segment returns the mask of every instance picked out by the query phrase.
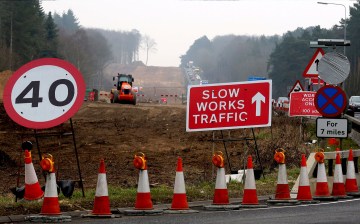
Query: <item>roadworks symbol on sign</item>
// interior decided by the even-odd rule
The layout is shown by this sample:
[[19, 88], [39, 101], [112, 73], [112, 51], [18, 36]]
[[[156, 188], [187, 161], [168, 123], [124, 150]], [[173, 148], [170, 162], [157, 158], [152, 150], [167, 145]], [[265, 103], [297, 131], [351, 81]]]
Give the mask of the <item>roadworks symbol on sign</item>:
[[289, 98], [290, 96], [290, 94], [294, 92], [300, 92], [304, 91], [304, 89], [299, 80], [298, 79], [290, 91], [288, 95]]

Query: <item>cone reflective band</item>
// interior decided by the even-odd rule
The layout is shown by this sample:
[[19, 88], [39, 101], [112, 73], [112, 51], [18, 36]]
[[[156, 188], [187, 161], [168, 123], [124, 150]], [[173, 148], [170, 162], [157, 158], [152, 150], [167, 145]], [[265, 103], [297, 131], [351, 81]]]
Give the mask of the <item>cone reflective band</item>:
[[103, 158], [100, 162], [99, 172], [98, 177], [94, 202], [94, 205], [92, 213], [94, 215], [110, 215], [112, 214], [110, 208], [110, 203], [108, 195], [108, 191], [106, 175], [105, 166], [105, 165]]
[[43, 154], [42, 157], [42, 159], [40, 163], [41, 168], [45, 171], [50, 172], [55, 172], [54, 165], [53, 156], [50, 154]]
[[24, 198], [27, 200], [35, 200], [39, 199], [43, 197], [44, 193], [41, 189], [41, 187], [38, 181], [38, 180], [32, 161], [31, 152], [27, 150], [25, 150], [24, 154], [25, 154], [24, 158], [25, 164], [25, 189]]
[[324, 156], [323, 150], [320, 151], [315, 154], [315, 160], [319, 163], [324, 163], [325, 159], [325, 154]]
[[258, 201], [256, 189], [254, 173], [253, 169], [252, 158], [253, 157], [249, 156], [248, 155], [247, 168], [245, 183], [243, 197], [242, 204], [245, 205], [257, 205], [259, 204]]
[[146, 161], [144, 153], [140, 153], [142, 152], [139, 153], [134, 155], [134, 159], [133, 161], [134, 167], [141, 170], [145, 170], [146, 168]]
[[345, 188], [347, 193], [359, 192], [356, 178], [355, 173], [355, 168], [353, 158], [353, 153], [351, 148], [349, 151], [349, 154], [347, 166], [347, 172], [346, 177]]
[[174, 193], [171, 208], [173, 210], [178, 210], [189, 209], [189, 208], [186, 195], [185, 184], [183, 171], [182, 164], [182, 159], [179, 157], [178, 159], [176, 173], [174, 189]]
[[224, 162], [223, 153], [221, 151], [217, 151], [217, 153], [216, 151], [212, 158], [212, 161], [215, 166], [219, 168], [223, 168], [224, 166]]
[[284, 164], [285, 162], [285, 153], [284, 155], [285, 150], [281, 148], [276, 150], [275, 151], [274, 160], [279, 164]]
[[55, 173], [48, 173], [46, 179], [45, 193], [43, 203], [41, 210], [41, 214], [44, 215], [60, 215], [60, 209], [57, 190], [56, 179]]
[[300, 177], [298, 192], [297, 196], [297, 200], [307, 201], [308, 200], [312, 200], [311, 190], [309, 182], [308, 174], [307, 169], [306, 159], [305, 154], [302, 154], [301, 162]]
[[214, 196], [213, 200], [213, 204], [218, 205], [220, 205], [229, 204], [229, 200], [227, 187], [226, 183], [225, 170], [224, 168], [217, 168], [217, 174], [215, 188]]
[[343, 181], [343, 176], [341, 162], [340, 155], [337, 151], [336, 155], [336, 159], [335, 170], [334, 175], [332, 192], [332, 196], [339, 196], [341, 197], [346, 196], [344, 180]]

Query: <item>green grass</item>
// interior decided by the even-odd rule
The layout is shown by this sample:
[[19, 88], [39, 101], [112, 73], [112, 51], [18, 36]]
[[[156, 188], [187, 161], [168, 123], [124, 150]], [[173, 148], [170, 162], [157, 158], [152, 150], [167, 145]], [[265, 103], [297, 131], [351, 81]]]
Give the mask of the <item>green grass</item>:
[[[0, 215], [19, 214], [36, 214], [41, 212], [42, 200], [36, 201], [30, 201], [20, 200], [16, 203], [14, 196], [9, 194], [5, 196], [0, 196]], [[82, 192], [80, 189], [76, 188], [71, 198], [65, 198], [61, 193], [59, 196], [59, 201], [62, 212], [80, 210], [92, 210], [95, 196], [95, 189], [85, 189], [85, 197], [82, 196]], [[137, 192], [137, 188], [124, 188], [109, 185], [108, 188], [109, 197], [112, 208], [130, 207], [134, 207]], [[196, 185], [187, 185], [186, 190], [187, 198], [189, 202], [193, 201], [212, 200], [214, 195], [215, 183], [211, 182], [203, 182]], [[277, 173], [273, 172], [265, 175], [265, 180], [262, 176], [261, 179], [256, 181], [256, 184], [258, 195], [267, 195], [274, 194], [276, 189]], [[154, 204], [171, 203], [173, 195], [173, 187], [162, 185], [151, 187], [151, 196]], [[230, 198], [238, 198], [243, 196], [243, 184], [232, 181], [227, 185]], [[298, 171], [289, 170], [290, 175], [294, 175]]]

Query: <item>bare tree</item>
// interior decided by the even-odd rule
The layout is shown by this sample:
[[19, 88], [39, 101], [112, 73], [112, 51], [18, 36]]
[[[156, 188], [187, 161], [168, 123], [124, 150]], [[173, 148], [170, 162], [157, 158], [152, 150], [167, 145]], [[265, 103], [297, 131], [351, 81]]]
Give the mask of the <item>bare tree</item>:
[[143, 43], [143, 47], [146, 51], [146, 64], [145, 62], [146, 66], [148, 62], [149, 52], [155, 52], [157, 51], [156, 46], [157, 44], [154, 39], [153, 40], [150, 36], [146, 35], [145, 35], [142, 40]]

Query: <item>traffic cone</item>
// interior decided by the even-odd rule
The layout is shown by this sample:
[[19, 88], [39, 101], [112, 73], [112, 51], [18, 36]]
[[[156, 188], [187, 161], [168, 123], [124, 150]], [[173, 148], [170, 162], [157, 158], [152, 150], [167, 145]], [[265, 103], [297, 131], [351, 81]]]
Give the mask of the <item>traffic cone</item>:
[[45, 193], [42, 207], [41, 212], [40, 214], [45, 215], [60, 215], [60, 208], [58, 198], [57, 188], [56, 181], [56, 177], [54, 172], [50, 172], [52, 173], [48, 173], [46, 178]]
[[139, 178], [137, 191], [137, 195], [135, 205], [135, 209], [138, 210], [149, 210], [153, 209], [153, 204], [151, 198], [149, 182], [147, 168], [145, 165], [145, 169], [141, 170], [139, 170]]
[[110, 203], [108, 195], [108, 191], [106, 175], [105, 164], [103, 159], [101, 159], [100, 164], [98, 177], [96, 191], [95, 195], [94, 206], [92, 212], [93, 215], [110, 215], [112, 214], [110, 210]]
[[229, 204], [228, 189], [227, 189], [225, 173], [225, 168], [223, 167], [218, 167], [217, 170], [217, 176], [216, 180], [214, 196], [213, 200], [213, 204], [216, 205], [225, 205]]
[[291, 199], [287, 176], [286, 167], [285, 163], [281, 163], [283, 164], [279, 164], [279, 168], [277, 184], [276, 192], [275, 196], [275, 200], [289, 200]]
[[311, 201], [313, 200], [310, 187], [307, 169], [306, 159], [305, 154], [302, 154], [301, 165], [299, 183], [298, 192], [297, 196], [297, 200], [302, 201]]
[[351, 148], [349, 151], [349, 154], [347, 166], [347, 172], [346, 176], [345, 187], [346, 193], [350, 195], [355, 194], [357, 194], [359, 191], [355, 174], [355, 170], [353, 158], [353, 153]]
[[172, 203], [171, 209], [174, 210], [184, 210], [189, 209], [187, 198], [186, 194], [184, 177], [183, 170], [182, 161], [181, 157], [178, 157], [176, 173], [174, 189], [174, 193]]
[[25, 152], [25, 189], [24, 198], [27, 200], [36, 200], [41, 198], [44, 196], [44, 192], [41, 189], [41, 187], [39, 183], [32, 161], [31, 151], [30, 151], [26, 149]]
[[256, 188], [255, 181], [253, 166], [252, 159], [251, 155], [248, 156], [247, 167], [246, 176], [244, 190], [243, 196], [242, 205], [259, 205], [258, 200]]
[[330, 197], [330, 193], [329, 191], [327, 179], [325, 167], [325, 163], [318, 163], [317, 177], [316, 188], [315, 197]]
[[343, 198], [341, 197], [346, 197], [345, 187], [343, 177], [341, 162], [340, 155], [338, 151], [336, 154], [336, 161], [334, 175], [332, 192], [332, 196], [338, 197]]

